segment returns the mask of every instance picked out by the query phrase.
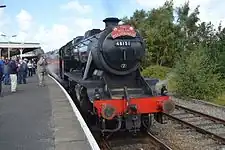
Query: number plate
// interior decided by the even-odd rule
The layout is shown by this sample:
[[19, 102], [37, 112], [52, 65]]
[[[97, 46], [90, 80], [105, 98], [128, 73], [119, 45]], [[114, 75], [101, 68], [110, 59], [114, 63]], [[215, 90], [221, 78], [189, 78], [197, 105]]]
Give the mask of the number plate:
[[131, 46], [131, 42], [129, 41], [116, 41], [115, 44], [115, 46], [126, 46], [124, 47], [128, 46]]

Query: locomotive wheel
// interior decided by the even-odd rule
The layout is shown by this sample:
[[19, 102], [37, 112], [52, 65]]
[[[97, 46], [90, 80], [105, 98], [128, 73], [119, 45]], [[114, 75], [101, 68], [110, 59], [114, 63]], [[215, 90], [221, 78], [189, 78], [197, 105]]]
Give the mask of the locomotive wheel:
[[80, 106], [83, 116], [84, 120], [88, 123], [89, 121], [90, 112], [89, 114], [90, 107], [90, 104], [89, 99], [87, 95], [86, 90], [82, 90], [80, 93]]
[[69, 81], [68, 84], [68, 91], [69, 95], [73, 96], [71, 97], [74, 98], [74, 95], [72, 83]]

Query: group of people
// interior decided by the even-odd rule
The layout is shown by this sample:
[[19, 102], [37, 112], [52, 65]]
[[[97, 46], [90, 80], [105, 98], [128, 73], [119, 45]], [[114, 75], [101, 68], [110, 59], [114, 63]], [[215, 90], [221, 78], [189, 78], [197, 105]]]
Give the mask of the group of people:
[[[14, 62], [14, 60], [2, 59], [3, 63], [3, 73], [4, 79], [3, 81], [5, 85], [10, 85], [10, 71], [14, 70], [11, 68], [15, 66], [14, 65], [12, 66], [11, 64], [16, 64], [17, 72], [17, 83], [20, 84], [26, 84], [26, 80], [27, 76], [31, 76], [36, 73], [36, 63], [34, 59], [30, 60], [26, 59], [20, 60], [16, 59]], [[11, 60], [11, 63], [10, 62]]]
[[17, 86], [17, 84], [26, 84], [27, 82], [26, 80], [27, 76], [33, 76], [33, 74], [36, 74], [36, 68], [37, 70], [39, 80], [39, 84], [40, 86], [44, 86], [43, 82], [44, 80], [44, 75], [46, 71], [47, 62], [46, 61], [43, 56], [40, 56], [38, 62], [33, 59], [32, 60], [24, 59], [18, 59], [14, 57], [9, 60], [8, 59], [0, 58], [0, 96], [2, 93], [2, 81], [3, 81], [5, 85], [11, 85], [11, 92], [16, 92]]

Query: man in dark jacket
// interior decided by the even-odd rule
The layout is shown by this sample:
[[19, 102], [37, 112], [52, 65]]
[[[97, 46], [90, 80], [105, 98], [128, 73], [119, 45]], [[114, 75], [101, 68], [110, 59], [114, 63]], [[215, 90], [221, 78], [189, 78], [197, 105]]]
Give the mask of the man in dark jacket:
[[0, 96], [2, 96], [2, 87], [3, 73], [4, 61], [0, 58]]
[[26, 61], [20, 60], [19, 64], [18, 75], [18, 83], [20, 84], [24, 83], [22, 84], [26, 84], [26, 80], [27, 68], [27, 64], [24, 62]]
[[4, 76], [4, 84], [6, 85], [10, 85], [10, 80], [9, 69], [8, 65], [9, 61], [8, 59], [5, 59], [4, 64], [4, 72], [3, 70]]
[[16, 63], [15, 58], [13, 58], [9, 63], [9, 70], [11, 82], [11, 92], [16, 92], [17, 86], [17, 69], [18, 67]]

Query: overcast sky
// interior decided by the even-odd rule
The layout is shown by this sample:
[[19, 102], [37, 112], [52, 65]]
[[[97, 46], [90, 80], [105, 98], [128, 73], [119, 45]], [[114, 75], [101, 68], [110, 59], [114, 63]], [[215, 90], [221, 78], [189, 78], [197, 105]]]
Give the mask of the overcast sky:
[[[85, 31], [91, 28], [103, 28], [105, 24], [101, 21], [106, 17], [113, 16], [120, 17], [132, 15], [135, 9], [142, 9], [149, 10], [152, 8], [161, 6], [166, 0], [40, 0], [36, 1], [30, 0], [0, 0], [0, 4], [7, 4], [6, 8], [0, 10], [0, 34], [7, 34], [9, 37], [16, 34], [17, 38], [11, 38], [11, 41], [40, 42], [45, 52], [48, 51], [59, 48], [74, 37], [79, 35], [83, 35]], [[203, 21], [212, 21], [213, 24], [218, 25], [220, 21], [225, 21], [225, 0], [190, 0], [190, 5], [193, 10], [198, 5], [200, 5], [200, 19]], [[185, 0], [174, 0], [175, 6], [179, 6], [185, 2]], [[6, 38], [0, 37], [0, 41], [8, 40]]]

